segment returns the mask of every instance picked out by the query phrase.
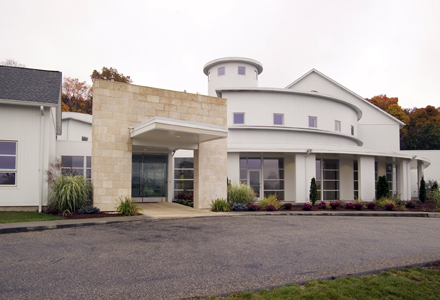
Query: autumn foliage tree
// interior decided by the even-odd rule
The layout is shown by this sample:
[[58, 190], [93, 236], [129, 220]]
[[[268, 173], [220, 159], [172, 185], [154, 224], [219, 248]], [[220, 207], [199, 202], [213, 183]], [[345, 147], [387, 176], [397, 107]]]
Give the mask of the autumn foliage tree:
[[66, 77], [63, 81], [62, 90], [62, 111], [71, 112], [76, 112], [81, 113], [92, 114], [92, 108], [93, 104], [92, 95], [92, 88], [85, 81], [81, 82], [75, 78]]
[[92, 73], [91, 78], [93, 82], [97, 79], [101, 79], [105, 80], [121, 82], [127, 83], [131, 83], [133, 82], [130, 77], [131, 76], [125, 76], [121, 73], [118, 72], [117, 69], [111, 68], [103, 67], [101, 72], [96, 71], [95, 69]]
[[406, 124], [400, 131], [400, 146], [401, 150], [440, 150], [440, 109], [429, 105], [424, 108], [402, 109], [398, 103], [398, 97], [388, 97], [385, 95], [379, 95], [367, 100], [392, 115]]

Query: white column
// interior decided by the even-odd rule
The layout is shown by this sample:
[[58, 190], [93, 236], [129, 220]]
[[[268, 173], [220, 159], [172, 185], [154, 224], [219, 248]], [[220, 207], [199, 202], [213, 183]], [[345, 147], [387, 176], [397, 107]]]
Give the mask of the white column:
[[239, 153], [228, 153], [227, 156], [227, 174], [228, 178], [231, 182], [231, 183], [235, 184], [240, 182], [240, 165], [239, 167], [240, 160], [239, 162], [240, 157]]
[[167, 203], [168, 202], [172, 202], [172, 201], [174, 197], [174, 159], [173, 154], [174, 153], [170, 152], [168, 154], [168, 174], [167, 178], [168, 184], [167, 183], [168, 189]]
[[375, 168], [374, 164], [375, 162], [375, 158], [371, 156], [359, 156], [359, 169], [358, 173], [359, 179], [359, 190], [360, 200], [365, 201], [371, 201], [375, 199], [375, 180], [374, 176], [375, 172]]
[[340, 179], [339, 177], [340, 200], [354, 200], [354, 186], [353, 163], [353, 159], [350, 157], [344, 157], [339, 160], [339, 165]]
[[316, 178], [316, 167], [315, 163], [316, 159], [316, 154], [296, 154], [295, 157], [295, 201], [298, 203], [304, 203], [309, 201], [309, 192], [311, 179], [314, 177]]
[[411, 199], [411, 175], [410, 164], [409, 160], [403, 160], [403, 159], [398, 162], [398, 167], [397, 176], [398, 182], [397, 189], [398, 187], [397, 193], [401, 200], [406, 201]]

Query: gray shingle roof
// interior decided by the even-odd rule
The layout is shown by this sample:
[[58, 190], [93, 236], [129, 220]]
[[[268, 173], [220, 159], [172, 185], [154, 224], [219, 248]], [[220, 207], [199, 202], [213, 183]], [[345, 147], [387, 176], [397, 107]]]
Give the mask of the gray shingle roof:
[[0, 100], [8, 100], [23, 101], [39, 103], [45, 103], [54, 105], [59, 104], [60, 98], [60, 93], [62, 78], [62, 73], [57, 71], [51, 71], [5, 66], [0, 66]]

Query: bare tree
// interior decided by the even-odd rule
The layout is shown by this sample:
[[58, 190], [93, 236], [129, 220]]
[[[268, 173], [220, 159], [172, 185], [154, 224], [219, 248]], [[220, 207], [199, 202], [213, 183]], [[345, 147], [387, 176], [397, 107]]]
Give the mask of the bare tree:
[[25, 65], [16, 60], [12, 59], [7, 59], [4, 61], [0, 62], [0, 65], [8, 66], [19, 67], [26, 67]]

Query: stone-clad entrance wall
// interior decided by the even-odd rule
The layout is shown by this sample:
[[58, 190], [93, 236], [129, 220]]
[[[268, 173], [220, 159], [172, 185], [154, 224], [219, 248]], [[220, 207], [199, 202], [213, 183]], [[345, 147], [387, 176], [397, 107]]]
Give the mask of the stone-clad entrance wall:
[[[129, 128], [154, 117], [162, 117], [227, 127], [227, 120], [226, 99], [196, 94], [166, 90], [129, 84], [102, 80], [95, 80], [93, 87], [93, 116], [92, 129], [93, 133], [92, 154], [92, 180], [94, 195], [94, 205], [103, 210], [109, 211], [114, 210], [118, 197], [131, 197], [132, 171], [132, 143], [129, 132]], [[226, 199], [227, 157], [227, 140], [225, 138], [200, 144], [199, 149], [195, 151], [194, 194], [195, 207], [202, 208], [207, 208], [211, 200], [218, 197]]]

